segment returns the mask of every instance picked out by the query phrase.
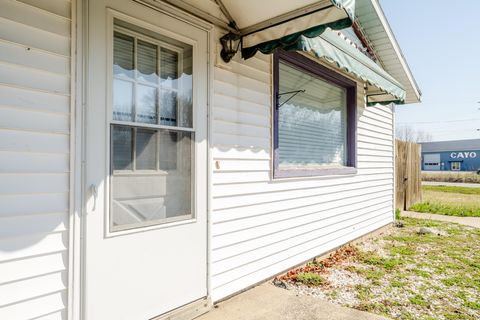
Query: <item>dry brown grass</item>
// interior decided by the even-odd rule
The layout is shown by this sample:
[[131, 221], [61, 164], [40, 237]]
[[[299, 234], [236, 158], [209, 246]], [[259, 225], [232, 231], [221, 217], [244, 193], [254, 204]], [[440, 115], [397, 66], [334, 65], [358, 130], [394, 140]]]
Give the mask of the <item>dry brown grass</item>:
[[473, 172], [422, 172], [422, 181], [448, 182], [453, 182], [474, 183], [480, 183], [480, 175]]

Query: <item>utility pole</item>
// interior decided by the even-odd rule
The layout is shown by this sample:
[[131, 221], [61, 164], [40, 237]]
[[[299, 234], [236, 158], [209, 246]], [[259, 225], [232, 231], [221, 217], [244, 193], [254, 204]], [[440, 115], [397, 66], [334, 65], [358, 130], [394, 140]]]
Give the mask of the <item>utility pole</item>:
[[[480, 132], [480, 128], [477, 128], [476, 131]], [[480, 104], [480, 101], [476, 102], [479, 104]], [[477, 109], [480, 111], [480, 108]]]

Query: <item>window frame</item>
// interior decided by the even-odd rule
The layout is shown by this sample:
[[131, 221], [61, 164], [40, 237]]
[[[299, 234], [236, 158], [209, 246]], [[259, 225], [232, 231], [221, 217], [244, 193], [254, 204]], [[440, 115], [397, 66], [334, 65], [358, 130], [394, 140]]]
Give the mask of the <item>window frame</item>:
[[[462, 161], [451, 161], [450, 164], [450, 170], [453, 171], [461, 171], [461, 169]], [[457, 165], [458, 163], [458, 169], [454, 168], [454, 165]]]
[[[138, 175], [168, 175], [168, 172], [180, 172], [184, 169], [181, 164], [183, 156], [183, 150], [177, 146], [177, 152], [176, 167], [173, 169], [165, 170], [160, 168], [160, 159], [159, 152], [161, 144], [159, 133], [161, 130], [172, 131], [179, 133], [185, 133], [190, 134], [190, 138], [192, 142], [191, 151], [191, 160], [194, 161], [194, 150], [195, 132], [192, 130], [183, 130], [183, 128], [177, 130], [176, 127], [162, 128], [150, 126], [137, 125], [143, 123], [138, 123], [136, 125], [111, 123], [110, 126], [110, 155], [113, 155], [114, 148], [113, 143], [113, 127], [119, 127], [128, 128], [132, 130], [132, 169], [114, 169], [113, 156], [110, 156], [110, 175], [113, 176]], [[155, 157], [156, 169], [138, 169], [136, 163], [136, 151], [137, 133], [138, 129], [145, 130], [155, 131]], [[194, 169], [192, 163], [191, 170]]]
[[[179, 109], [179, 103], [177, 107], [176, 125], [160, 124], [159, 101], [159, 92], [157, 92], [156, 100], [157, 123], [139, 122], [113, 119], [114, 83], [114, 79], [127, 80], [134, 84], [133, 93], [133, 116], [136, 121], [136, 96], [137, 92], [136, 88], [138, 83], [153, 86], [146, 81], [137, 79], [137, 41], [141, 40], [157, 46], [157, 56], [159, 60], [161, 47], [177, 52], [179, 59], [177, 70], [180, 75], [183, 71], [183, 51], [174, 45], [144, 34], [140, 31], [146, 27], [142, 25], [125, 19], [114, 17], [109, 27], [107, 57], [107, 91], [106, 126], [107, 144], [106, 163], [108, 167], [107, 198], [105, 231], [110, 237], [126, 233], [132, 233], [142, 231], [146, 228], [163, 228], [173, 225], [193, 222], [197, 220], [196, 187], [197, 171], [196, 164], [197, 158], [196, 141], [197, 126], [196, 119], [196, 104], [193, 99], [190, 127], [180, 126]], [[160, 143], [158, 135], [161, 130], [190, 133], [191, 143], [190, 149], [191, 154], [190, 193], [190, 212], [172, 217], [139, 222], [115, 226], [113, 222], [113, 204], [114, 177], [139, 176], [168, 176], [170, 172], [179, 172], [181, 167], [182, 151], [177, 144], [177, 155], [176, 168], [171, 170], [163, 170], [159, 168], [159, 149]], [[134, 75], [132, 79], [125, 79], [114, 74], [114, 39], [117, 32], [134, 38]], [[148, 129], [157, 131], [155, 136], [156, 144], [156, 169], [135, 169], [136, 153], [136, 129]], [[132, 129], [132, 169], [114, 170], [113, 161], [113, 130], [114, 126]], [[181, 38], [174, 34], [170, 34], [161, 30], [151, 30], [156, 34], [180, 41], [192, 47], [192, 64], [194, 59], [197, 48], [194, 42], [187, 38]], [[194, 97], [195, 85], [193, 75], [196, 68], [192, 65], [192, 98]], [[157, 61], [157, 72], [159, 77], [161, 70]], [[120, 25], [120, 23], [126, 23], [134, 29]], [[179, 84], [175, 91], [180, 92], [181, 88]], [[157, 84], [157, 90], [161, 89], [163, 85]]]
[[[273, 157], [273, 178], [311, 177], [333, 175], [345, 175], [357, 173], [356, 143], [357, 127], [357, 87], [356, 82], [296, 52], [289, 52], [282, 50], [277, 50], [273, 56]], [[341, 87], [345, 89], [347, 93], [346, 120], [347, 125], [346, 130], [346, 166], [314, 169], [279, 169], [279, 162], [280, 153], [279, 148], [279, 113], [278, 109], [279, 103], [279, 66], [280, 62], [287, 64], [291, 67], [332, 84]]]
[[[176, 107], [176, 116], [175, 120], [177, 125], [161, 124], [160, 109], [159, 101], [162, 90], [169, 90], [178, 93], [182, 91], [181, 84], [180, 82], [177, 88], [169, 88], [164, 86], [159, 80], [155, 83], [140, 79], [137, 73], [138, 72], [137, 67], [138, 41], [142, 41], [156, 46], [157, 57], [156, 68], [157, 75], [160, 80], [160, 75], [162, 68], [160, 60], [162, 47], [178, 54], [178, 58], [177, 73], [180, 74], [183, 72], [183, 53], [182, 49], [173, 45], [152, 37], [145, 35], [140, 32], [132, 30], [122, 26], [114, 25], [112, 39], [114, 42], [115, 32], [127, 36], [132, 37], [134, 41], [133, 66], [133, 77], [131, 78], [112, 74], [112, 80], [118, 80], [128, 82], [133, 84], [133, 96], [132, 115], [135, 120], [114, 120], [112, 116], [111, 122], [119, 124], [142, 125], [151, 125], [157, 128], [162, 126], [166, 128], [172, 127], [187, 130], [189, 129], [193, 131], [193, 121], [191, 127], [186, 127], [178, 125], [181, 122], [181, 112], [179, 112], [180, 106], [178, 103]], [[137, 121], [137, 86], [142, 85], [151, 88], [155, 88], [156, 92], [156, 123], [143, 122]]]

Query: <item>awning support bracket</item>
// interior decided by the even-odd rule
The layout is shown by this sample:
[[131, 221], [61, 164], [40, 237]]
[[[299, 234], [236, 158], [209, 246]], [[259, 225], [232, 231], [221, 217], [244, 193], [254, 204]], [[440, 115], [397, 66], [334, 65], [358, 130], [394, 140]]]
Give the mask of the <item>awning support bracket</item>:
[[297, 94], [306, 92], [305, 88], [300, 90], [290, 91], [289, 92], [279, 93], [277, 95], [277, 101], [279, 101], [279, 100], [282, 95], [291, 94], [291, 96], [285, 101], [276, 108], [279, 108], [295, 97]]

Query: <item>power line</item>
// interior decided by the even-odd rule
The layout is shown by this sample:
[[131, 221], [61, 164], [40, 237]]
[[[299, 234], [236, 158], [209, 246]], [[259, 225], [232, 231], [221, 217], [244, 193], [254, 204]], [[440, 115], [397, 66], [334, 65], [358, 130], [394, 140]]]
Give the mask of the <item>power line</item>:
[[433, 135], [449, 135], [458, 133], [465, 134], [467, 133], [473, 136], [473, 137], [477, 137], [476, 136], [477, 131], [473, 130], [470, 130], [466, 131], [447, 131], [431, 132], [427, 132]]

